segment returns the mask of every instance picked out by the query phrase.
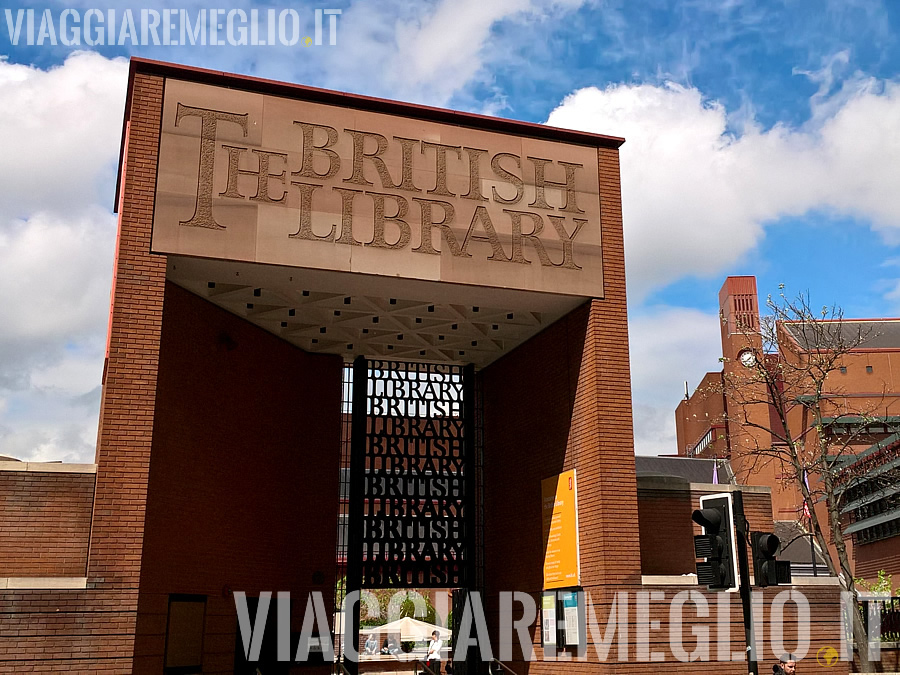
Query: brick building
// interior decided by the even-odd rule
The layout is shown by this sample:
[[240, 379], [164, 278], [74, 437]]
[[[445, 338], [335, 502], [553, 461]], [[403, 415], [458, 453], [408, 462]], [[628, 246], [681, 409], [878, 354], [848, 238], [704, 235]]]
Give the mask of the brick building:
[[[548, 480], [577, 489], [576, 517], [562, 533], [578, 571], [566, 588], [581, 590], [603, 620], [621, 591], [645, 601], [634, 622], [650, 636], [628, 633], [625, 650], [601, 657], [592, 641], [582, 662], [546, 653], [538, 620], [528, 627], [537, 658], [526, 662], [517, 647], [507, 663], [516, 672], [651, 673], [660, 669], [693, 673], [669, 641], [671, 597], [697, 586], [690, 576], [691, 512], [700, 494], [722, 488], [683, 481], [636, 480], [631, 419], [618, 139], [133, 59], [131, 64], [117, 197], [120, 222], [96, 461], [90, 467], [0, 466], [0, 563], [0, 672], [243, 673], [237, 597], [289, 591], [291, 633], [300, 629], [310, 593], [334, 594], [340, 559], [347, 563], [347, 586], [449, 586], [482, 593], [492, 643], [498, 644], [501, 591], [519, 590], [538, 600], [549, 587]], [[827, 579], [799, 588], [815, 617], [809, 653], [839, 641], [838, 588]], [[689, 603], [684, 616], [744, 650], [738, 595], [700, 591], [694, 597], [730, 610], [728, 617], [711, 618]], [[769, 491], [748, 490], [748, 516], [762, 528], [770, 523]], [[787, 614], [783, 632], [771, 636], [760, 659], [771, 662], [777, 640], [797, 644], [799, 614]], [[331, 672], [331, 664], [271, 664], [263, 672]], [[345, 480], [347, 542], [338, 542], [343, 475]], [[718, 672], [746, 673], [746, 663], [719, 663]], [[639, 533], [639, 521], [659, 522], [661, 528]]]
[[[822, 330], [840, 331], [845, 344], [854, 344], [825, 382], [822, 401], [824, 412], [822, 431], [835, 448], [847, 449], [839, 477], [847, 486], [840, 505], [854, 576], [873, 580], [880, 569], [900, 577], [900, 505], [896, 475], [900, 466], [900, 400], [894, 376], [900, 362], [900, 319], [843, 320], [820, 323]], [[757, 448], [777, 447], [781, 441], [771, 431], [783, 430], [771, 404], [739, 405], [733, 397], [724, 395], [724, 380], [743, 371], [742, 354], [761, 354], [759, 305], [754, 277], [727, 277], [718, 297], [722, 322], [722, 371], [707, 373], [693, 394], [680, 402], [675, 412], [679, 456], [729, 459], [738, 483], [770, 486], [774, 520], [804, 523], [804, 500], [795, 482], [782, 480], [782, 467], [776, 460], [763, 464], [754, 461]], [[791, 364], [811, 353], [811, 346], [825, 343], [806, 333], [814, 328], [786, 321], [777, 325], [779, 353], [762, 354], [768, 365]], [[812, 415], [802, 400], [805, 392], [799, 392], [796, 405], [791, 406], [789, 422], [793, 432], [815, 434]], [[821, 523], [829, 522], [823, 503], [815, 505]]]

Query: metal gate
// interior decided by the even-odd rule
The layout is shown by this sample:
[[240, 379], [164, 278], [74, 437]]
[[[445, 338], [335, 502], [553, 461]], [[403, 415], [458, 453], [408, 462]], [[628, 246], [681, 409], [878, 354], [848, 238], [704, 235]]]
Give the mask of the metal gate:
[[[350, 593], [366, 588], [472, 588], [475, 581], [476, 494], [474, 366], [414, 363], [358, 358], [353, 362], [346, 591]], [[358, 646], [359, 603], [346, 616], [345, 640]], [[355, 673], [357, 662], [345, 658], [345, 667]]]

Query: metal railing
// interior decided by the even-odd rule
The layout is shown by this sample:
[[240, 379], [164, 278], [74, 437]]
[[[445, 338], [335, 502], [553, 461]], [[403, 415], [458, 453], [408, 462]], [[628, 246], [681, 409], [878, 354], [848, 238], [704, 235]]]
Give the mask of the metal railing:
[[499, 660], [495, 658], [491, 660], [492, 665], [498, 666], [504, 671], [510, 675], [519, 675], [508, 666]]
[[426, 673], [429, 675], [437, 675], [427, 664], [419, 660], [414, 660], [414, 671], [417, 675], [419, 672], [419, 666], [421, 666], [422, 670], [421, 672]]
[[[893, 642], [900, 641], [900, 596], [894, 596], [881, 599], [861, 598], [871, 604], [875, 604], [878, 608], [880, 612], [881, 624], [880, 641]], [[868, 630], [868, 611], [862, 610], [863, 617], [867, 632]]]

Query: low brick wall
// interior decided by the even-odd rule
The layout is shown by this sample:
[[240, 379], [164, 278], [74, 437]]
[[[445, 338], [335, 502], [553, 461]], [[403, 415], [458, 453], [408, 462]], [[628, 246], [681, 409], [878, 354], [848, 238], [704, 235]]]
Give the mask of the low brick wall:
[[[701, 533], [701, 529], [691, 521], [692, 511], [700, 507], [700, 496], [728, 491], [737, 486], [690, 483], [671, 477], [642, 477], [638, 478], [637, 492], [638, 500], [641, 561], [642, 575], [679, 575], [695, 573], [695, 561], [693, 545], [693, 535]], [[743, 494], [745, 516], [749, 522], [751, 530], [771, 531], [773, 527], [770, 488], [757, 486], [739, 486]]]
[[[887, 642], [881, 644], [880, 656], [880, 660], [875, 663], [875, 672], [882, 673], [886, 675], [892, 673], [900, 673], [900, 643], [894, 642]], [[854, 658], [852, 665], [854, 671], [860, 672], [860, 665], [858, 659]]]
[[95, 482], [95, 465], [50, 464], [17, 462], [0, 462], [0, 577], [85, 577]]

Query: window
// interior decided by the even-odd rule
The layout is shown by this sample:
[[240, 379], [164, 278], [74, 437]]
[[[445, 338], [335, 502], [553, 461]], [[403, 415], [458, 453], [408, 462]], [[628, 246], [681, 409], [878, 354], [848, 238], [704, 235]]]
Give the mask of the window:
[[866, 372], [868, 373], [872, 373], [873, 371], [873, 366], [869, 365], [867, 365], [866, 368]]
[[164, 666], [164, 673], [175, 675], [194, 675], [202, 672], [202, 652], [206, 603], [206, 596], [173, 594], [169, 596], [169, 603], [166, 636], [166, 644]]

